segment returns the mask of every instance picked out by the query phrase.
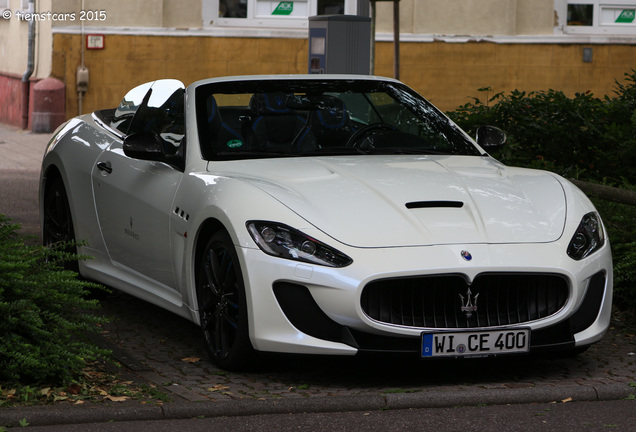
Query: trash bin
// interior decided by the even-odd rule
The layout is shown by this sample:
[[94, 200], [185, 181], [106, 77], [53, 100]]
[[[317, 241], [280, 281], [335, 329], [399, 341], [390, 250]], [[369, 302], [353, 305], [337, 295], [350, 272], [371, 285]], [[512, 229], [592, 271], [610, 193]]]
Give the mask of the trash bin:
[[31, 128], [32, 132], [41, 133], [48, 133], [52, 132], [61, 124], [66, 120], [65, 107], [65, 84], [60, 80], [53, 78], [47, 78], [40, 81], [33, 86], [33, 106], [31, 124]]

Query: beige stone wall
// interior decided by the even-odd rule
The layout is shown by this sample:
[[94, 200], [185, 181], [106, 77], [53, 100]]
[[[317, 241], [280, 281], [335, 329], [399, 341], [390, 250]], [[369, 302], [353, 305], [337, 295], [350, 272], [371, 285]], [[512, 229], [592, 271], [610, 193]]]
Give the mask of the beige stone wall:
[[[20, 9], [21, 0], [10, 0], [9, 9], [14, 15], [9, 19], [0, 18], [0, 64], [0, 73], [19, 76], [23, 75], [27, 68], [28, 36], [28, 21], [18, 19], [14, 12]], [[51, 68], [51, 51], [52, 41], [50, 20], [36, 21], [35, 57], [34, 61], [35, 67], [31, 79], [41, 79], [49, 76]], [[36, 12], [50, 10], [51, 0], [39, 0]]]
[[[636, 58], [636, 45], [592, 45], [594, 59], [592, 63], [583, 63], [582, 58], [583, 45], [535, 44], [454, 43], [435, 42], [431, 43], [401, 43], [401, 80], [422, 94], [443, 110], [449, 110], [470, 101], [472, 96], [484, 98], [476, 89], [490, 86], [494, 92], [515, 90], [533, 91], [552, 89], [561, 90], [569, 94], [590, 91], [599, 96], [613, 94], [614, 80], [621, 80], [634, 66], [632, 59]], [[129, 89], [144, 82], [162, 78], [175, 78], [187, 85], [197, 80], [212, 77], [245, 74], [306, 73], [307, 67], [307, 40], [301, 39], [232, 38], [205, 37], [105, 35], [105, 50], [86, 50], [85, 62], [90, 71], [90, 85], [83, 102], [84, 112], [115, 106]], [[80, 60], [80, 36], [71, 34], [54, 34], [52, 75], [67, 83], [67, 117], [77, 115], [77, 98], [75, 86], [75, 72]], [[393, 43], [378, 42], [376, 46], [376, 75], [387, 76], [393, 75]]]
[[[428, 0], [400, 0], [400, 29], [402, 33], [446, 35], [523, 35], [552, 34], [554, 25], [554, 0], [454, 0], [450, 1]], [[393, 2], [378, 2], [377, 7], [377, 29], [381, 32], [393, 32]]]
[[[106, 17], [106, 21], [96, 20], [83, 22], [86, 27], [98, 26], [135, 27], [164, 27], [187, 28], [201, 28], [201, 14], [202, 4], [201, 0], [83, 0], [84, 11], [104, 11]], [[56, 12], [74, 13], [78, 18], [82, 7], [82, 0], [55, 0], [54, 8]], [[55, 22], [55, 26], [77, 26], [82, 23], [77, 19], [73, 21], [70, 20]]]
[[[454, 0], [450, 1], [430, 0], [400, 0], [401, 32], [417, 34], [460, 35], [525, 35], [552, 34], [554, 25], [554, 0]], [[106, 21], [84, 21], [85, 26], [201, 28], [202, 0], [83, 0], [84, 9], [88, 11], [104, 11], [107, 17]], [[393, 2], [377, 2], [378, 30], [382, 32], [392, 32], [393, 15]], [[82, 0], [56, 0], [54, 4], [55, 12], [75, 13], [77, 17], [82, 7]], [[55, 21], [54, 26], [76, 26], [81, 23], [77, 20]]]

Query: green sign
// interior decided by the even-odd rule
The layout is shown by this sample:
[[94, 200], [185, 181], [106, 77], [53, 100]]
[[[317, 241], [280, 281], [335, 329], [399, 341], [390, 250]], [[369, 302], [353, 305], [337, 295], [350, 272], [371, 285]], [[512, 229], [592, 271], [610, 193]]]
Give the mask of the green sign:
[[633, 23], [636, 18], [636, 10], [634, 9], [624, 9], [615, 21], [615, 23]]
[[243, 142], [241, 140], [235, 139], [227, 142], [226, 144], [228, 148], [238, 148], [242, 146], [243, 144]]
[[289, 15], [292, 13], [293, 9], [294, 2], [292, 1], [281, 1], [272, 13], [272, 15]]

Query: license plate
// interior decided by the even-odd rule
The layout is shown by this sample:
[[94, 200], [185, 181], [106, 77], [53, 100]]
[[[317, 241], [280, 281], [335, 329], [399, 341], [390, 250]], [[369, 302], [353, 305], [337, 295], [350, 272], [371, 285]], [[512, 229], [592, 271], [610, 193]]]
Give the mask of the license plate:
[[503, 354], [525, 353], [529, 351], [530, 335], [530, 329], [509, 329], [504, 330], [465, 332], [450, 332], [428, 333], [422, 334], [422, 357], [473, 357], [493, 356]]

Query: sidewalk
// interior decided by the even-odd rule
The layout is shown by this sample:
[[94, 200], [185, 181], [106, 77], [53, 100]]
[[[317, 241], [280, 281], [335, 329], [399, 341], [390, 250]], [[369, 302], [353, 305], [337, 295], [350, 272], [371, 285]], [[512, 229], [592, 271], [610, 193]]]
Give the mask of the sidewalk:
[[[124, 372], [136, 381], [152, 384], [175, 400], [159, 405], [145, 405], [137, 401], [89, 403], [77, 406], [68, 404], [30, 407], [0, 408], [0, 426], [15, 426], [24, 418], [32, 426], [124, 421], [134, 421], [259, 414], [354, 411], [439, 407], [582, 401], [616, 400], [636, 396], [636, 338], [619, 328], [611, 329], [603, 340], [585, 353], [573, 359], [520, 358], [511, 360], [442, 362], [438, 363], [365, 360], [282, 357], [262, 372], [230, 373], [219, 370], [206, 357], [195, 325], [174, 315], [126, 295], [115, 295], [103, 301], [103, 311], [114, 318], [105, 329], [103, 344], [114, 351], [116, 359], [122, 363]], [[11, 179], [28, 179], [31, 188], [24, 204], [29, 208], [22, 217], [36, 228], [37, 198], [34, 194], [42, 157], [50, 136], [46, 134], [35, 134], [0, 124], [0, 214], [13, 207], [10, 201], [25, 194], [11, 189]], [[184, 362], [184, 358], [201, 358], [195, 362]]]
[[35, 171], [39, 172], [42, 159], [47, 144], [52, 134], [35, 134], [28, 131], [22, 130], [16, 127], [0, 123], [0, 171]]
[[24, 131], [16, 127], [0, 124], [0, 213], [11, 218], [14, 223], [22, 224], [22, 233], [29, 235], [37, 236], [40, 232], [38, 201], [38, 181], [41, 163], [45, 150], [51, 134], [34, 134], [28, 131]]

